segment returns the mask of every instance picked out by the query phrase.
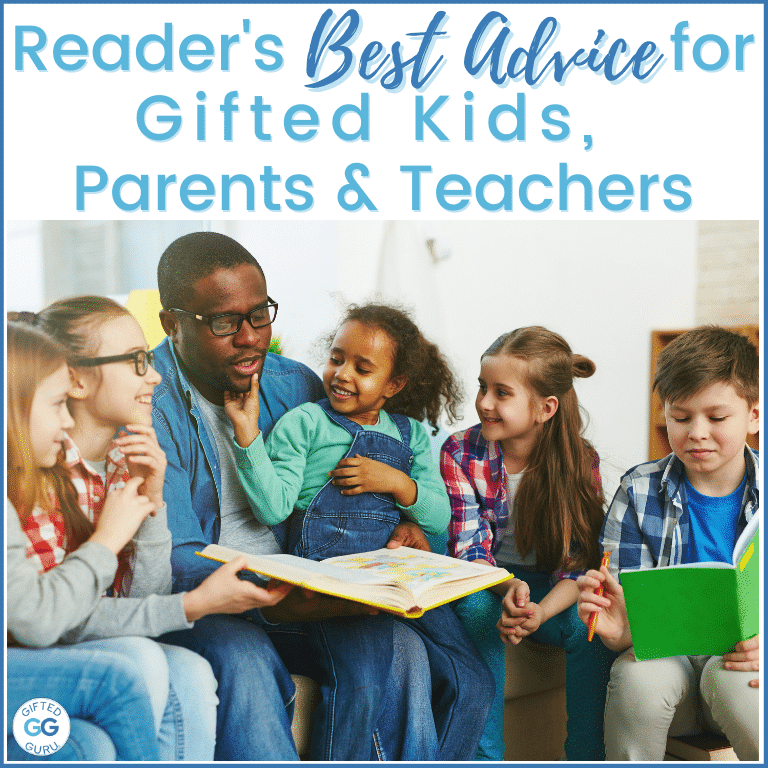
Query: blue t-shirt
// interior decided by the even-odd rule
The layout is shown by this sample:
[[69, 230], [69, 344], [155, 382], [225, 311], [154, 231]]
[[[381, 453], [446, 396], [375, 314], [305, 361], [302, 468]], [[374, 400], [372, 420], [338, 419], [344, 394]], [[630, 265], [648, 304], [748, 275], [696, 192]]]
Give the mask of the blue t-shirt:
[[743, 479], [737, 490], [724, 497], [713, 497], [700, 494], [685, 478], [685, 487], [690, 518], [690, 531], [688, 548], [683, 557], [683, 563], [708, 562], [733, 562], [733, 552], [737, 536], [737, 524], [745, 489], [747, 478], [746, 472]]

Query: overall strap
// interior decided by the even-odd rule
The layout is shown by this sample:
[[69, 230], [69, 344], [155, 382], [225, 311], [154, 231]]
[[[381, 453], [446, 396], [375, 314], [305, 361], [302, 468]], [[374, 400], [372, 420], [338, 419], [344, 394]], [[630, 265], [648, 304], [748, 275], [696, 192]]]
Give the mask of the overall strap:
[[341, 427], [345, 429], [354, 437], [360, 432], [364, 431], [362, 426], [351, 420], [345, 416], [334, 411], [327, 397], [317, 402], [317, 405], [321, 407], [329, 418]]
[[397, 427], [400, 433], [402, 441], [404, 442], [406, 446], [410, 447], [411, 431], [411, 424], [409, 418], [401, 414], [395, 414], [389, 413], [389, 415]]

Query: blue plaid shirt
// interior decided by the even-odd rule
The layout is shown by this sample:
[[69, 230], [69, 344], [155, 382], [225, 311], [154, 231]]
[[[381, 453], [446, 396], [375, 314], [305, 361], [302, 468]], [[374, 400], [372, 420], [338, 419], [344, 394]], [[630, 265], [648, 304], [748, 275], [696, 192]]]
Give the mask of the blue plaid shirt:
[[[623, 477], [612, 502], [601, 533], [600, 542], [604, 550], [610, 549], [613, 553], [609, 569], [615, 576], [619, 570], [651, 568], [680, 564], [689, 544], [690, 520], [685, 488], [684, 464], [673, 453], [658, 461], [645, 463], [629, 470]], [[747, 523], [759, 510], [759, 453], [745, 447], [747, 480], [737, 525], [737, 538], [744, 529]]]

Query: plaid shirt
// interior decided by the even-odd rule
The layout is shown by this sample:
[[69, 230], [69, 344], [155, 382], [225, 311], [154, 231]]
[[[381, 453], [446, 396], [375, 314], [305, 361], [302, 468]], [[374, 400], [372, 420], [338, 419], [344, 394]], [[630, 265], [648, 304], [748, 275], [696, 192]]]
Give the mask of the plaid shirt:
[[[123, 488], [130, 479], [127, 460], [117, 446], [113, 446], [106, 456], [105, 475], [106, 481], [85, 462], [77, 447], [70, 438], [64, 439], [65, 462], [70, 471], [72, 481], [78, 494], [78, 504], [89, 519], [95, 525], [103, 508], [108, 494], [113, 491]], [[118, 595], [126, 573], [130, 567], [132, 545], [130, 542], [119, 554], [117, 571], [112, 587], [112, 593]]]
[[[604, 523], [600, 541], [603, 548], [614, 552], [610, 565], [611, 572], [616, 575], [619, 570], [651, 568], [680, 564], [689, 544], [690, 520], [685, 488], [684, 464], [673, 453], [658, 461], [645, 463], [631, 469], [623, 476]], [[737, 536], [743, 531], [747, 523], [759, 509], [759, 454], [745, 447], [747, 482], [737, 524]]]
[[[495, 555], [501, 546], [509, 519], [507, 500], [507, 476], [498, 442], [484, 440], [479, 424], [467, 430], [454, 434], [442, 446], [440, 460], [441, 471], [451, 503], [448, 549], [451, 556], [466, 560], [483, 559], [496, 566]], [[593, 473], [596, 485], [600, 486], [599, 456], [594, 452]], [[563, 571], [555, 573], [555, 579], [577, 578], [580, 573]]]
[[[94, 525], [104, 506], [107, 493], [123, 487], [130, 478], [126, 459], [116, 446], [111, 449], [106, 458], [106, 484], [99, 474], [86, 464], [77, 447], [68, 436], [63, 442], [65, 454], [65, 462], [70, 471], [71, 478], [78, 495], [78, 505]], [[40, 572], [49, 570], [62, 562], [67, 554], [67, 546], [64, 522], [58, 499], [53, 498], [53, 513], [36, 507], [27, 518], [23, 527], [30, 543], [25, 555], [37, 563]], [[130, 564], [131, 545], [120, 552], [118, 568], [113, 586], [114, 594], [119, 593], [119, 588]]]
[[34, 562], [38, 571], [42, 573], [51, 569], [63, 561], [66, 554], [66, 536], [63, 516], [59, 513], [36, 507], [26, 518], [22, 527], [29, 541], [26, 551], [26, 557]]

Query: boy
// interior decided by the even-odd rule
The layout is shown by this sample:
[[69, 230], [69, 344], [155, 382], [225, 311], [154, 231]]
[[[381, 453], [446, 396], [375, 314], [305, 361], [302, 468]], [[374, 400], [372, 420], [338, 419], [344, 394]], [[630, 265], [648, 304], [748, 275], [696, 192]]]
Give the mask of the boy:
[[[722, 657], [682, 656], [637, 662], [634, 656], [622, 589], [615, 577], [620, 569], [652, 568], [691, 562], [718, 561], [731, 562], [735, 540], [758, 510], [759, 455], [746, 446], [746, 437], [759, 431], [759, 366], [756, 348], [744, 337], [725, 329], [709, 326], [682, 334], [660, 353], [654, 385], [663, 401], [669, 440], [673, 453], [661, 460], [640, 465], [626, 473], [609, 509], [601, 535], [602, 548], [613, 552], [610, 569], [592, 570], [577, 580], [579, 617], [587, 624], [593, 612], [598, 611], [597, 632], [606, 646], [622, 653], [612, 666], [605, 716], [606, 760], [663, 760], [667, 735], [692, 735], [704, 726], [726, 734], [740, 760], [757, 760], [759, 752], [759, 681], [755, 679], [759, 666], [759, 636], [742, 642]], [[603, 598], [594, 591], [602, 583], [605, 589]]]

